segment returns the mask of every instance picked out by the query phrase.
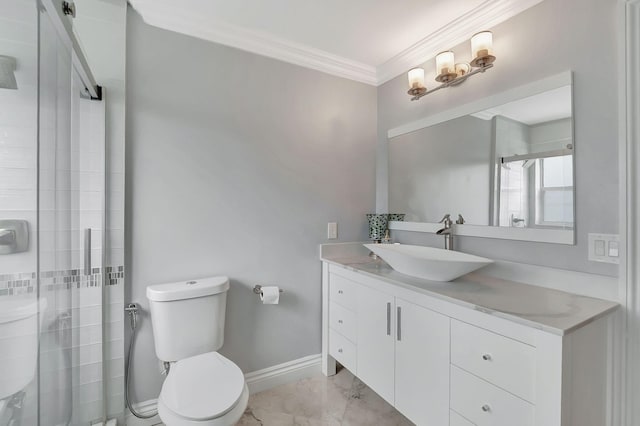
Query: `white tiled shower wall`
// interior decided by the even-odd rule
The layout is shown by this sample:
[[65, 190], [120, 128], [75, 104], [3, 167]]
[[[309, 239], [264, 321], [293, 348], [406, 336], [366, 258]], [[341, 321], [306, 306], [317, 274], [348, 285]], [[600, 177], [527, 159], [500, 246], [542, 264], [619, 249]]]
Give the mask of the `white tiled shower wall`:
[[[26, 2], [14, 2], [15, 6], [10, 13], [3, 13], [0, 17], [0, 53], [14, 57], [19, 65], [20, 72], [16, 73], [17, 82], [20, 90], [0, 89], [0, 104], [12, 107], [2, 109], [0, 116], [0, 219], [14, 219], [18, 218], [28, 220], [31, 230], [35, 229], [36, 217], [37, 176], [36, 171], [37, 159], [37, 23], [34, 13], [34, 7]], [[0, 258], [0, 271], [32, 272], [36, 263], [35, 249], [26, 252]], [[0, 285], [0, 295], [7, 292]]]

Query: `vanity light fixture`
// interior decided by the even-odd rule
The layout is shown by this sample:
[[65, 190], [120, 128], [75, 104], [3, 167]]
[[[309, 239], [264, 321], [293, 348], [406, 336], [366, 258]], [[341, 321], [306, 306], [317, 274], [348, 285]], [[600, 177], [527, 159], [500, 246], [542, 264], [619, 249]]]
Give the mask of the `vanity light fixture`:
[[432, 93], [443, 88], [459, 85], [475, 74], [483, 72], [492, 67], [496, 58], [493, 53], [493, 38], [491, 31], [485, 31], [475, 34], [471, 39], [471, 51], [473, 59], [468, 63], [456, 63], [453, 51], [446, 51], [439, 53], [436, 57], [436, 69], [437, 75], [435, 79], [440, 85], [430, 90], [425, 86], [424, 69], [420, 68], [411, 69], [408, 73], [409, 87], [408, 93], [411, 97], [412, 101], [417, 100], [428, 94]]

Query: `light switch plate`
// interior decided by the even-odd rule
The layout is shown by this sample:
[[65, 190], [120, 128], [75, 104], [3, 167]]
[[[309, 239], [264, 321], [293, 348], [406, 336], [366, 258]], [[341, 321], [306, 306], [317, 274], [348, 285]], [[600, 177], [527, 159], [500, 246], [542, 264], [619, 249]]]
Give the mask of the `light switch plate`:
[[615, 234], [602, 234], [588, 233], [588, 257], [589, 261], [608, 263], [619, 264], [619, 235]]
[[337, 222], [329, 222], [327, 228], [327, 238], [330, 239], [336, 239], [338, 238], [337, 233], [338, 235], [337, 226]]

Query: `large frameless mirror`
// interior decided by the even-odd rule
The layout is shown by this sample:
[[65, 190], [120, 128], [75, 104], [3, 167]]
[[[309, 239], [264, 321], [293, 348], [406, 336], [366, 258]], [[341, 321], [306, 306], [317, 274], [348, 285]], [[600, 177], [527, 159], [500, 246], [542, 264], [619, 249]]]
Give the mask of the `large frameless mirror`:
[[458, 229], [460, 235], [467, 235], [573, 244], [575, 223], [575, 165], [573, 127], [571, 73], [564, 74], [486, 99], [474, 105], [466, 105], [455, 111], [447, 112], [389, 131], [389, 210], [406, 214], [404, 223], [391, 224], [392, 229], [429, 231], [429, 226], [416, 226], [437, 222], [448, 212], [454, 219], [461, 215], [465, 224]]

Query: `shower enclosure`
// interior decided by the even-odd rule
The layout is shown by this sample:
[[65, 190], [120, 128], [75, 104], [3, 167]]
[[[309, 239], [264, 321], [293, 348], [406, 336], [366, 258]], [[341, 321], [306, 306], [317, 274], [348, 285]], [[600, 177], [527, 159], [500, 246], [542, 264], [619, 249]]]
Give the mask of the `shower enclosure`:
[[107, 174], [107, 148], [105, 140], [105, 115], [106, 95], [96, 83], [72, 30], [73, 4], [54, 0], [0, 0], [0, 60], [0, 95], [0, 425], [86, 425], [105, 422], [112, 413], [122, 414], [121, 406], [108, 399], [119, 394], [122, 383], [119, 359], [122, 348], [108, 344], [123, 331], [110, 327], [109, 285], [121, 283], [123, 268], [110, 260], [108, 212], [110, 201]]

